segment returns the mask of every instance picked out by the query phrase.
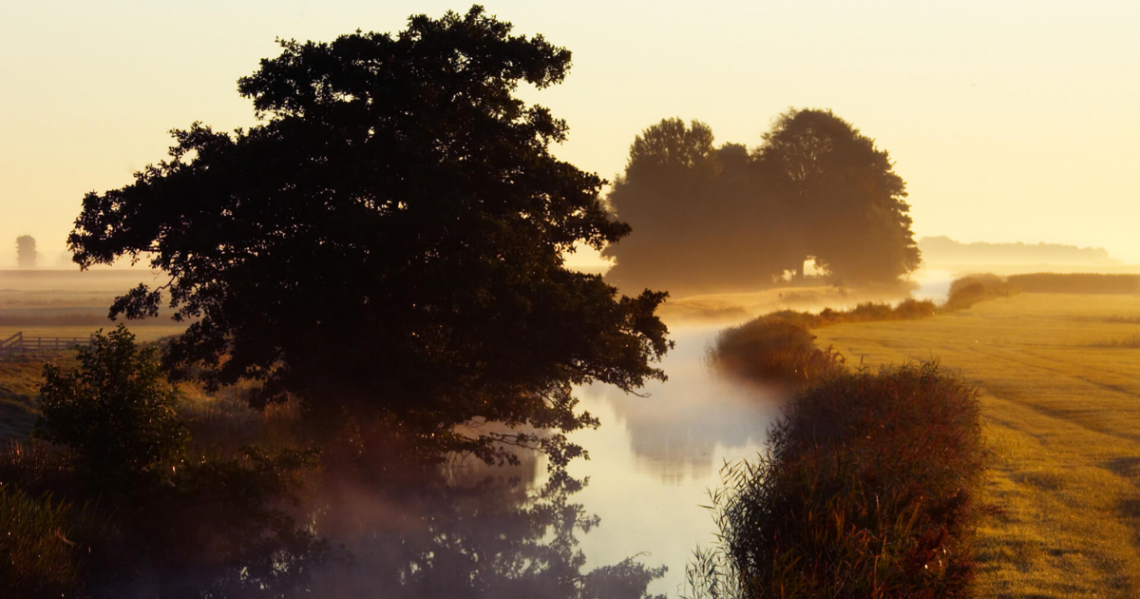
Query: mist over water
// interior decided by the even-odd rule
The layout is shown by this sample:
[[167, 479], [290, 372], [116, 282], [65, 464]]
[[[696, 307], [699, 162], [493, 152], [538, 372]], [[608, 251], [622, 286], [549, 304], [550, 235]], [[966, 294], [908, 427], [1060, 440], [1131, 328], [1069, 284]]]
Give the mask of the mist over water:
[[645, 387], [648, 397], [636, 397], [598, 385], [580, 391], [584, 408], [601, 417], [602, 425], [598, 430], [577, 432], [572, 438], [589, 450], [594, 459], [571, 464], [569, 470], [575, 477], [589, 477], [589, 485], [577, 496], [588, 511], [601, 517], [600, 527], [580, 539], [589, 565], [603, 565], [643, 552], [647, 553], [640, 560], [649, 565], [665, 564], [669, 569], [665, 576], [649, 585], [651, 592], [675, 595], [684, 575], [685, 564], [698, 544], [710, 545], [715, 531], [710, 511], [699, 506], [708, 504], [708, 491], [720, 485], [719, 468], [727, 461], [755, 458], [764, 447], [768, 425], [779, 412], [779, 398], [764, 390], [736, 383], [714, 372], [705, 362], [706, 349], [722, 326], [673, 329], [677, 347], [662, 361], [670, 380]]
[[601, 419], [601, 428], [574, 432], [570, 438], [587, 449], [592, 459], [572, 461], [565, 481], [548, 469], [545, 459], [533, 453], [522, 453], [519, 467], [487, 466], [473, 459], [452, 459], [434, 474], [413, 474], [392, 484], [396, 472], [370, 484], [357, 477], [327, 473], [312, 502], [310, 516], [314, 530], [348, 555], [349, 566], [335, 565], [318, 571], [314, 586], [317, 595], [344, 599], [374, 596], [380, 589], [399, 597], [511, 596], [574, 597], [557, 581], [583, 577], [606, 597], [632, 597], [629, 582], [638, 575], [596, 570], [630, 561], [644, 565], [644, 573], [664, 565], [668, 570], [648, 584], [648, 594], [676, 596], [688, 561], [698, 544], [710, 545], [715, 529], [707, 506], [709, 490], [719, 486], [719, 468], [727, 461], [754, 458], [763, 448], [768, 424], [779, 411], [778, 398], [759, 388], [737, 384], [713, 372], [705, 360], [706, 349], [721, 326], [675, 328], [676, 349], [662, 362], [670, 380], [645, 387], [641, 397], [596, 384], [576, 390], [583, 408]]

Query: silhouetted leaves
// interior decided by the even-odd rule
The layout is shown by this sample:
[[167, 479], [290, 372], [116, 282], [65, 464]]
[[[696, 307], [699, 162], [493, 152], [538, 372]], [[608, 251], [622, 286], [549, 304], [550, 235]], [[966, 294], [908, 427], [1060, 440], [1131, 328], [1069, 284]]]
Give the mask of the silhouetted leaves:
[[624, 176], [618, 178], [608, 199], [613, 210], [635, 227], [637, 233], [604, 251], [618, 262], [607, 277], [624, 289], [657, 286], [683, 292], [736, 290], [769, 286], [790, 271], [802, 278], [804, 261], [813, 257], [835, 282], [851, 284], [891, 283], [917, 268], [919, 255], [910, 227], [904, 182], [895, 174], [887, 153], [876, 148], [873, 141], [827, 110], [792, 110], [779, 117], [761, 145], [750, 153], [744, 146], [728, 143], [715, 148], [710, 127], [696, 120], [688, 127], [679, 119], [666, 119], [647, 129], [634, 141]]
[[[603, 180], [552, 157], [547, 145], [566, 139], [567, 125], [541, 106], [527, 106], [513, 95], [520, 82], [541, 88], [562, 81], [570, 67], [570, 53], [540, 37], [510, 36], [511, 27], [475, 7], [463, 15], [449, 12], [438, 20], [416, 15], [399, 35], [355, 32], [329, 43], [281, 41], [282, 55], [262, 61], [260, 69], [238, 83], [265, 122], [250, 129], [221, 134], [199, 123], [175, 132], [171, 160], [147, 167], [125, 188], [87, 195], [69, 243], [83, 267], [128, 256], [167, 273], [170, 304], [181, 318], [197, 319], [169, 348], [164, 364], [176, 378], [194, 375], [213, 386], [251, 379], [264, 382], [252, 400], [259, 405], [297, 393], [312, 406], [364, 403], [392, 411], [426, 439], [448, 438], [447, 448], [489, 451], [490, 441], [452, 436], [453, 425], [476, 418], [569, 431], [596, 423], [588, 414], [574, 414], [569, 385], [598, 380], [629, 390], [665, 375], [648, 363], [667, 351], [666, 329], [653, 314], [665, 295], [647, 291], [634, 299], [622, 298], [598, 277], [565, 270], [562, 255], [580, 241], [598, 249], [628, 234], [629, 226], [610, 219], [597, 197]], [[158, 306], [155, 289], [143, 286], [118, 299], [112, 312], [130, 317], [153, 314]]]

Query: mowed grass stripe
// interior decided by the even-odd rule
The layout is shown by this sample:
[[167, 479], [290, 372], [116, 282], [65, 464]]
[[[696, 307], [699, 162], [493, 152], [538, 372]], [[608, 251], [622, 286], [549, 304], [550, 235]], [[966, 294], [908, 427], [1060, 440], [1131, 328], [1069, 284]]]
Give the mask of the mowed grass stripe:
[[1124, 348], [1089, 348], [1090, 343], [1131, 335], [1136, 326], [1103, 321], [1111, 316], [1136, 314], [1140, 298], [1115, 296], [1023, 295], [980, 304], [962, 313], [906, 322], [844, 324], [812, 330], [820, 346], [834, 345], [853, 364], [875, 365], [936, 357], [948, 369], [959, 370], [983, 389], [982, 402], [986, 435], [994, 453], [985, 499], [1005, 509], [1004, 515], [987, 518], [978, 533], [979, 595], [987, 597], [1140, 597], [1140, 396], [1140, 350]]

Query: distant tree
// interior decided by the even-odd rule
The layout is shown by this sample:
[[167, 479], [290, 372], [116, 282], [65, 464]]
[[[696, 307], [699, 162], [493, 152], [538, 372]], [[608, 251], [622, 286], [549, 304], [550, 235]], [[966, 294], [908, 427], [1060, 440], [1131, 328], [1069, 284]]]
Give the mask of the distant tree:
[[681, 118], [664, 119], [659, 123], [646, 129], [635, 140], [631, 147], [627, 167], [627, 176], [639, 176], [642, 172], [667, 174], [686, 171], [696, 176], [714, 177], [719, 169], [713, 144], [714, 138], [711, 128], [704, 123], [695, 120], [687, 127]]
[[688, 129], [680, 119], [667, 119], [645, 130], [632, 144], [625, 174], [617, 179], [608, 199], [612, 210], [638, 232], [603, 251], [617, 262], [606, 278], [627, 290], [649, 285], [686, 293], [765, 287], [792, 270], [797, 278], [803, 278], [805, 261], [811, 258], [835, 280], [852, 284], [893, 282], [918, 267], [919, 253], [911, 231], [904, 182], [895, 174], [887, 153], [876, 149], [873, 141], [827, 110], [791, 110], [777, 118], [773, 130], [764, 135], [764, 143], [751, 154], [743, 145], [729, 143], [715, 148], [710, 128], [696, 120]]
[[16, 238], [17, 260], [19, 268], [36, 268], [37, 256], [36, 243], [34, 237], [27, 235], [23, 235]]
[[[711, 129], [703, 123], [694, 120], [689, 126], [679, 118], [665, 119], [643, 131], [631, 145], [625, 174], [618, 177], [607, 199], [610, 206], [623, 220], [637, 222], [644, 235], [627, 237], [622, 243], [609, 245], [603, 251], [603, 256], [617, 259], [618, 264], [606, 278], [627, 290], [674, 283], [668, 274], [671, 270], [692, 271], [691, 265], [701, 258], [689, 251], [695, 242], [689, 237], [702, 231], [696, 222], [705, 217], [702, 199], [720, 169]], [[623, 273], [632, 273], [634, 280], [632, 284], [623, 277]]]
[[686, 293], [734, 288], [765, 287], [795, 261], [787, 255], [786, 232], [777, 226], [783, 221], [775, 211], [778, 206], [758, 192], [752, 157], [743, 145], [729, 143], [716, 148], [711, 128], [697, 120], [687, 127], [682, 119], [665, 119], [643, 131], [632, 143], [625, 173], [618, 177], [607, 199], [616, 216], [634, 225], [636, 233], [618, 243], [607, 246], [602, 254], [617, 261], [606, 279], [626, 290], [652, 286]]
[[[766, 134], [757, 156], [764, 182], [788, 205], [794, 223], [789, 223], [797, 233], [798, 252], [815, 259], [817, 265], [842, 281], [853, 283], [894, 281], [919, 267], [920, 255], [912, 233], [904, 181], [895, 173], [887, 152], [876, 148], [874, 141], [828, 110], [792, 110], [778, 116], [772, 130]], [[803, 275], [800, 261], [798, 275]]]
[[650, 363], [668, 350], [667, 329], [654, 314], [666, 294], [647, 291], [634, 298], [622, 297], [599, 277], [566, 270], [562, 255], [580, 242], [598, 249], [627, 235], [630, 226], [609, 218], [598, 197], [603, 180], [552, 157], [547, 146], [565, 139], [569, 127], [542, 106], [527, 106], [513, 94], [521, 81], [542, 88], [561, 82], [570, 68], [570, 53], [541, 37], [511, 36], [511, 25], [488, 16], [476, 5], [464, 15], [449, 12], [438, 20], [416, 15], [399, 35], [357, 32], [328, 43], [281, 41], [282, 53], [239, 82], [239, 92], [252, 99], [262, 124], [227, 135], [197, 123], [174, 134], [170, 160], [145, 168], [128, 187], [87, 196], [68, 243], [82, 267], [110, 263], [120, 255], [143, 260], [171, 275], [168, 283], [153, 289], [143, 284], [116, 301], [111, 312], [133, 318], [157, 314], [165, 290], [178, 318], [200, 318], [170, 345], [163, 363], [175, 378], [194, 374], [212, 386], [249, 379], [265, 383], [252, 398], [257, 405], [297, 394], [313, 409], [376, 405], [443, 448], [472, 450], [491, 460], [495, 441], [541, 446], [565, 458], [581, 451], [557, 434], [539, 442], [532, 434], [456, 433], [456, 425], [484, 419], [566, 432], [598, 423], [590, 414], [576, 412], [570, 386], [599, 380], [629, 391], [665, 374]]

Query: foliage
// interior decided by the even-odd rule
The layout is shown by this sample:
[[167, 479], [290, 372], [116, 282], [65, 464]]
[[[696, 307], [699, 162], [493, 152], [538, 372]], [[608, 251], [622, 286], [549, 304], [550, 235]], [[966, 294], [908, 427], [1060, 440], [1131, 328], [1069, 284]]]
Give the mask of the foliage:
[[[649, 363], [668, 350], [667, 330], [654, 313], [666, 294], [647, 291], [634, 298], [622, 297], [599, 277], [566, 270], [562, 256], [580, 242], [598, 249], [628, 234], [629, 226], [609, 218], [598, 197], [603, 180], [555, 158], [547, 147], [566, 139], [568, 126], [542, 106], [527, 106], [513, 94], [522, 82], [542, 89], [562, 81], [570, 68], [570, 53], [539, 37], [511, 36], [511, 26], [474, 7], [462, 15], [449, 12], [439, 19], [415, 15], [400, 34], [353, 33], [329, 43], [281, 41], [282, 53], [239, 82], [239, 93], [252, 100], [262, 124], [227, 134], [199, 124], [175, 132], [171, 160], [147, 167], [125, 188], [87, 195], [68, 243], [82, 267], [108, 263], [124, 255], [170, 274], [170, 282], [153, 289], [144, 284], [116, 300], [112, 315], [155, 316], [166, 292], [179, 319], [199, 319], [170, 345], [164, 364], [176, 378], [194, 375], [213, 386], [249, 379], [265, 382], [253, 399], [260, 406], [295, 393], [320, 414], [338, 415], [336, 404], [380, 406], [428, 441], [475, 417], [566, 432], [598, 423], [590, 414], [576, 413], [570, 386], [597, 380], [630, 390], [665, 374]], [[468, 448], [489, 455], [492, 438], [452, 439], [447, 449]]]
[[693, 596], [774, 597], [966, 597], [971, 595], [973, 509], [984, 462], [977, 392], [961, 380], [943, 374], [935, 364], [912, 364], [876, 373], [832, 371], [793, 400], [770, 432], [770, 451], [755, 465], [743, 463], [727, 466], [723, 474], [726, 489], [712, 496], [722, 541], [718, 548], [700, 553], [688, 577]]
[[0, 485], [0, 594], [14, 599], [69, 595], [75, 591], [79, 582], [72, 554], [74, 543], [67, 539], [71, 527], [69, 519], [70, 505], [53, 500], [47, 494], [34, 500], [20, 489], [10, 484]]
[[23, 235], [16, 238], [17, 261], [20, 268], [35, 268], [38, 256], [36, 249], [36, 243], [34, 237], [27, 235]]
[[709, 352], [711, 361], [728, 372], [760, 383], [810, 383], [844, 363], [843, 357], [829, 347], [825, 350], [816, 347], [809, 329], [845, 323], [919, 319], [935, 315], [936, 305], [928, 300], [905, 299], [893, 308], [890, 304], [868, 302], [860, 304], [849, 310], [834, 310], [827, 307], [818, 314], [785, 310], [770, 313], [738, 326], [722, 330]]
[[821, 350], [815, 347], [814, 338], [802, 325], [778, 318], [761, 318], [752, 322], [724, 330], [719, 334], [710, 355], [718, 366], [729, 372], [767, 383], [789, 383], [804, 384], [837, 367], [842, 363], [842, 358], [829, 349]]
[[132, 333], [121, 325], [105, 336], [101, 330], [92, 337], [91, 345], [79, 350], [77, 369], [65, 371], [51, 362], [44, 366], [44, 380], [38, 401], [41, 414], [35, 429], [36, 435], [68, 450], [77, 464], [76, 468], [95, 485], [120, 490], [139, 482], [139, 478], [172, 459], [184, 443], [186, 432], [176, 413], [174, 391], [163, 379], [159, 371], [155, 347], [137, 347]]
[[802, 279], [804, 261], [812, 257], [832, 280], [849, 284], [892, 284], [918, 266], [919, 252], [913, 238], [904, 181], [895, 173], [887, 152], [876, 149], [873, 141], [828, 110], [791, 110], [779, 116], [760, 147], [750, 153], [743, 145], [727, 143], [715, 148], [711, 128], [697, 120], [687, 126], [679, 119], [666, 119], [644, 130], [633, 142], [624, 175], [618, 177], [608, 198], [611, 209], [636, 228], [637, 233], [603, 251], [617, 263], [606, 277], [626, 289], [657, 286], [690, 293], [770, 286], [791, 271]]
[[122, 326], [108, 334], [95, 334], [91, 346], [80, 349], [74, 370], [46, 364], [40, 398], [41, 414], [36, 436], [58, 445], [62, 452], [37, 442], [27, 447], [15, 444], [0, 456], [0, 476], [25, 488], [46, 491], [89, 505], [100, 526], [85, 530], [72, 539], [86, 559], [82, 569], [73, 573], [91, 592], [111, 596], [141, 596], [144, 587], [165, 597], [200, 597], [204, 591], [215, 597], [278, 596], [305, 587], [311, 568], [324, 562], [330, 550], [308, 530], [298, 526], [286, 508], [303, 483], [302, 474], [318, 466], [318, 451], [285, 448], [272, 453], [251, 445], [230, 456], [191, 452], [187, 447], [187, 426], [175, 408], [175, 390], [160, 377], [155, 347], [136, 346], [133, 336]]
[[785, 202], [791, 203], [796, 217], [795, 223], [805, 254], [834, 277], [845, 282], [890, 282], [916, 269], [921, 258], [910, 227], [909, 206], [905, 201], [905, 182], [895, 173], [888, 152], [876, 148], [873, 140], [828, 110], [792, 109], [778, 116], [772, 130], [766, 133], [757, 157], [759, 169]]
[[994, 274], [986, 273], [968, 275], [954, 280], [951, 284], [943, 310], [948, 311], [964, 310], [981, 301], [1014, 295], [1021, 291], [1017, 286]]
[[[207, 592], [213, 597], [280, 597], [306, 590], [313, 570], [330, 558], [330, 547], [306, 528], [299, 526], [285, 508], [302, 483], [301, 473], [318, 465], [317, 452], [310, 450], [283, 450], [272, 454], [254, 446], [245, 446], [238, 457], [189, 459], [173, 470], [167, 484], [151, 491], [154, 495], [153, 508], [133, 514], [129, 521], [121, 522], [129, 542], [135, 545], [136, 563], [145, 565], [153, 575], [144, 584], [162, 588], [164, 597], [198, 597]], [[139, 583], [129, 578], [121, 584], [127, 589]]]

